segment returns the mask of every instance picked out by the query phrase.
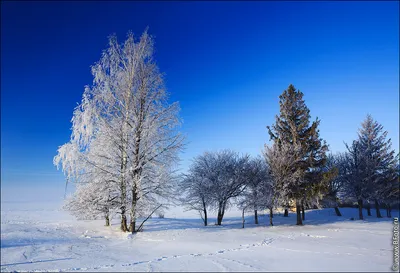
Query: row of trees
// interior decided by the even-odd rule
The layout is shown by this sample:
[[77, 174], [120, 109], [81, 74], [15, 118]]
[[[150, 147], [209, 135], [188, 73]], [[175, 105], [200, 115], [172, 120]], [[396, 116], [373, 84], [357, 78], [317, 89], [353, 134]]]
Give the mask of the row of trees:
[[255, 159], [251, 159], [248, 155], [240, 155], [230, 150], [223, 150], [223, 151], [212, 153], [207, 152], [195, 158], [192, 165], [190, 166], [188, 174], [184, 175], [180, 183], [179, 191], [184, 193], [182, 202], [189, 209], [198, 211], [206, 227], [208, 222], [208, 209], [215, 209], [217, 212], [217, 224], [221, 225], [226, 210], [232, 205], [232, 201], [236, 201], [239, 197], [241, 206], [244, 208], [254, 207], [257, 222], [257, 210], [262, 202], [259, 190], [266, 188], [265, 183], [270, 181], [265, 177], [268, 175], [265, 162], [259, 158]]
[[[68, 182], [75, 182], [77, 189], [68, 199], [64, 207], [81, 219], [103, 217], [109, 226], [112, 215], [119, 214], [121, 219], [121, 231], [140, 232], [145, 222], [156, 210], [161, 210], [173, 199], [179, 199], [190, 209], [198, 211], [207, 226], [209, 210], [217, 211], [217, 224], [221, 225], [226, 210], [233, 205], [240, 207], [243, 212], [253, 210], [258, 224], [258, 210], [269, 209], [271, 226], [273, 210], [279, 207], [285, 208], [285, 216], [289, 215], [288, 208], [295, 204], [298, 225], [302, 225], [305, 218], [304, 209], [322, 203], [336, 208], [339, 216], [338, 199], [351, 198], [358, 202], [362, 219], [362, 206], [373, 202], [376, 206], [393, 203], [399, 195], [398, 186], [399, 169], [398, 160], [381, 125], [368, 116], [361, 129], [358, 140], [347, 146], [347, 153], [327, 155], [328, 147], [320, 137], [318, 128], [320, 120], [310, 121], [310, 112], [303, 99], [303, 94], [292, 85], [280, 95], [280, 112], [274, 124], [268, 128], [272, 144], [266, 145], [261, 156], [254, 158], [227, 150], [205, 153], [195, 158], [187, 173], [179, 176], [174, 174], [179, 152], [183, 147], [184, 138], [177, 130], [181, 122], [178, 103], [169, 104], [163, 78], [153, 58], [153, 40], [145, 31], [137, 42], [129, 32], [125, 43], [119, 44], [115, 36], [109, 37], [109, 46], [102, 54], [101, 59], [92, 66], [93, 84], [85, 88], [82, 100], [73, 112], [71, 137], [67, 143], [59, 147], [53, 163], [64, 171]], [[140, 216], [143, 220], [140, 224], [135, 223]]]
[[204, 220], [204, 224], [207, 224], [207, 206], [218, 209], [217, 224], [220, 226], [225, 209], [233, 199], [244, 211], [250, 208], [254, 210], [256, 223], [258, 223], [257, 211], [261, 209], [270, 209], [270, 220], [272, 225], [272, 210], [278, 206], [286, 207], [286, 215], [291, 202], [295, 202], [297, 215], [297, 224], [301, 225], [304, 218], [304, 206], [308, 203], [315, 201], [322, 192], [329, 179], [333, 174], [333, 170], [328, 170], [324, 167], [326, 163], [328, 147], [319, 136], [318, 126], [320, 121], [318, 119], [310, 124], [310, 112], [303, 100], [303, 92], [297, 91], [292, 84], [280, 97], [280, 115], [276, 117], [276, 123], [268, 128], [273, 144], [264, 148], [263, 157], [250, 160], [248, 156], [239, 157], [235, 153], [228, 151], [217, 153], [207, 153], [196, 158], [184, 180], [182, 189], [186, 191], [190, 199], [189, 207], [200, 211]]
[[266, 145], [261, 157], [251, 158], [247, 155], [241, 156], [229, 150], [212, 153], [208, 152], [195, 158], [187, 173], [181, 181], [179, 191], [185, 193], [183, 200], [187, 208], [198, 211], [206, 226], [208, 210], [217, 211], [217, 224], [221, 225], [224, 213], [229, 206], [235, 204], [244, 211], [254, 210], [255, 224], [258, 224], [258, 210], [269, 210], [271, 226], [273, 215], [273, 210], [277, 208], [285, 208], [284, 216], [288, 216], [288, 208], [295, 205], [298, 225], [302, 225], [305, 219], [304, 208], [327, 206], [334, 208], [337, 215], [341, 216], [339, 202], [358, 202], [359, 218], [363, 219], [362, 211], [365, 204], [369, 215], [371, 215], [370, 204], [374, 203], [378, 217], [382, 217], [379, 209], [381, 204], [386, 206], [389, 218], [391, 206], [399, 200], [399, 157], [391, 147], [391, 142], [382, 126], [369, 115], [362, 124], [358, 137], [350, 146], [346, 144], [347, 152], [327, 155], [328, 148], [326, 144], [319, 136], [318, 124], [321, 122], [317, 119], [310, 124], [310, 112], [303, 99], [303, 93], [290, 84], [280, 97], [280, 113], [276, 118], [275, 124], [268, 128], [272, 144]]

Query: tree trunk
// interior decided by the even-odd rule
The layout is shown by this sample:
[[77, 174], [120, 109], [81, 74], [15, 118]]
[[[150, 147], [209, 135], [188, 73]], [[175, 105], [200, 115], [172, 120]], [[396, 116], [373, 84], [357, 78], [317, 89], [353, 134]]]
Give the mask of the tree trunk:
[[224, 214], [225, 205], [222, 203], [220, 203], [219, 206], [217, 218], [217, 225], [221, 225], [222, 223], [222, 221]]
[[301, 206], [302, 219], [304, 222], [305, 218], [305, 212], [304, 205], [303, 202]]
[[254, 213], [255, 217], [255, 224], [259, 224], [258, 220], [258, 216], [257, 209], [255, 209], [254, 211], [255, 215]]
[[120, 186], [121, 194], [121, 229], [124, 233], [125, 232], [128, 230], [127, 227], [127, 221], [125, 213], [126, 213], [126, 182], [125, 175], [127, 160], [126, 152], [124, 146], [122, 162], [121, 167], [121, 182]]
[[221, 225], [222, 223], [223, 216], [221, 212], [218, 212], [217, 219], [217, 225]]
[[[140, 102], [140, 106], [139, 117], [137, 126], [135, 134], [134, 144], [134, 148], [133, 167], [134, 165], [133, 174], [133, 181], [131, 192], [132, 192], [131, 211], [131, 215], [130, 226], [129, 231], [133, 233], [140, 230], [144, 222], [139, 226], [138, 230], [136, 230], [136, 209], [138, 198], [138, 186], [140, 182], [142, 171], [140, 160], [141, 153], [140, 152], [140, 145], [142, 137], [142, 131], [144, 104], [143, 98], [141, 95]], [[128, 134], [126, 138], [128, 139]]]
[[[132, 198], [130, 216], [130, 221], [129, 232], [133, 233], [132, 234], [136, 232], [135, 225], [136, 227], [136, 209], [137, 199], [138, 195], [136, 191], [136, 187], [133, 187], [132, 190]], [[134, 177], [136, 177], [135, 175]]]
[[108, 214], [106, 214], [105, 219], [106, 223], [105, 226], [110, 226], [110, 223]]
[[207, 226], [208, 222], [207, 215], [207, 211], [205, 207], [203, 208], [204, 216], [204, 225]]
[[242, 228], [244, 228], [245, 221], [244, 216], [245, 208], [243, 208], [242, 211]]
[[335, 208], [335, 212], [337, 216], [342, 216], [342, 215], [337, 205], [336, 207], [335, 205], [334, 210]]
[[359, 217], [360, 220], [363, 220], [363, 200], [361, 199], [358, 200]]
[[296, 203], [296, 207], [297, 221], [296, 225], [303, 225], [302, 221], [301, 212], [301, 206], [300, 202], [297, 201]]
[[125, 204], [126, 200], [126, 186], [124, 180], [123, 178], [121, 184], [121, 204], [122, 202], [121, 210], [121, 227], [120, 227], [123, 232], [125, 232], [128, 230], [127, 227], [127, 219], [125, 214], [126, 212], [126, 208]]
[[317, 197], [316, 204], [316, 209], [320, 209], [321, 208], [320, 203], [320, 201]]
[[273, 219], [272, 221], [273, 217], [273, 210], [271, 207], [269, 210], [270, 226], [273, 226]]
[[[143, 227], [145, 223], [148, 219], [152, 217], [152, 216], [162, 205], [162, 204], [160, 205], [153, 210], [147, 217], [147, 218], [142, 221], [142, 222], [136, 230], [135, 232], [141, 232], [143, 229]], [[133, 222], [133, 230], [135, 230], [135, 222]]]
[[375, 200], [375, 204], [376, 214], [377, 218], [382, 218], [380, 211], [379, 203], [378, 200]]
[[371, 206], [369, 202], [367, 202], [367, 207], [366, 205], [367, 210], [367, 214], [368, 216], [372, 216], [371, 211]]
[[136, 232], [136, 221], [135, 219], [131, 219], [129, 228], [129, 232], [133, 233], [132, 234]]
[[128, 230], [127, 225], [127, 218], [126, 220], [125, 210], [122, 211], [121, 209], [121, 229], [124, 233], [125, 232]]
[[285, 208], [284, 213], [284, 217], [288, 217], [289, 215], [288, 214], [288, 210], [289, 209]]

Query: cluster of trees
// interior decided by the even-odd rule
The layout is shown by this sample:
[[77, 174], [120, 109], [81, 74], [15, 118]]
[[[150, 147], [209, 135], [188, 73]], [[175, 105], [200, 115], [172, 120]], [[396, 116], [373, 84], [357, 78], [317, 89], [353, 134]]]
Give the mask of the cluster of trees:
[[291, 85], [280, 96], [280, 113], [276, 118], [275, 124], [267, 126], [272, 142], [271, 146], [266, 145], [261, 157], [251, 158], [247, 155], [241, 156], [229, 150], [211, 153], [207, 152], [195, 158], [187, 173], [181, 181], [179, 191], [184, 193], [183, 203], [189, 209], [198, 211], [206, 226], [209, 209], [217, 212], [217, 225], [221, 225], [224, 213], [228, 207], [235, 203], [241, 209], [243, 221], [245, 211], [254, 211], [255, 223], [258, 224], [258, 210], [269, 210], [270, 225], [273, 225], [273, 210], [277, 208], [285, 209], [284, 216], [288, 216], [288, 208], [295, 206], [297, 225], [302, 225], [305, 219], [304, 208], [321, 207], [333, 207], [337, 215], [341, 216], [339, 204], [343, 202], [358, 202], [359, 216], [363, 220], [362, 210], [365, 204], [370, 216], [370, 204], [374, 203], [378, 217], [382, 217], [379, 209], [381, 204], [387, 208], [387, 216], [391, 217], [390, 211], [393, 204], [399, 203], [399, 157], [391, 147], [391, 142], [382, 126], [369, 115], [362, 124], [358, 138], [350, 145], [346, 144], [347, 152], [327, 155], [328, 145], [320, 138], [318, 127], [321, 121], [317, 119], [310, 124], [310, 112], [303, 99], [303, 93]]
[[387, 138], [387, 131], [383, 131], [383, 126], [373, 119], [371, 115], [367, 115], [360, 128], [357, 139], [353, 141], [351, 145], [346, 144], [346, 152], [328, 156], [327, 169], [336, 169], [337, 174], [335, 178], [331, 180], [328, 190], [328, 199], [335, 207], [338, 215], [340, 215], [337, 205], [337, 200], [344, 199], [358, 202], [359, 218], [363, 220], [363, 207], [366, 207], [368, 215], [371, 216], [371, 204], [374, 204], [376, 211], [376, 216], [381, 219], [380, 207], [384, 206], [387, 212], [387, 216], [391, 218], [391, 209], [393, 205], [399, 203], [399, 179], [400, 175], [399, 154], [396, 155], [394, 150], [391, 149], [391, 140]]
[[240, 158], [232, 152], [208, 153], [196, 158], [183, 182], [182, 189], [187, 191], [190, 201], [189, 206], [201, 212], [206, 224], [206, 207], [218, 208], [217, 224], [220, 225], [226, 206], [234, 200], [244, 211], [250, 208], [255, 211], [255, 222], [258, 223], [257, 211], [261, 209], [270, 209], [270, 221], [272, 225], [272, 210], [279, 206], [287, 208], [284, 216], [288, 216], [287, 210], [294, 201], [297, 214], [297, 224], [301, 225], [305, 217], [304, 212], [305, 206], [318, 200], [333, 171], [325, 168], [328, 147], [319, 136], [318, 126], [320, 121], [318, 119], [310, 124], [310, 112], [303, 100], [303, 93], [295, 89], [292, 84], [280, 97], [280, 115], [276, 117], [276, 122], [272, 127], [268, 127], [269, 133], [274, 143], [270, 146], [265, 146], [262, 157], [250, 160], [248, 156]]
[[244, 211], [254, 210], [255, 222], [258, 223], [258, 210], [274, 207], [274, 187], [273, 180], [271, 180], [268, 167], [264, 159], [260, 157], [252, 158], [248, 155], [241, 155], [229, 149], [216, 152], [207, 152], [194, 158], [193, 162], [190, 167], [188, 173], [183, 175], [178, 188], [183, 195], [181, 199], [183, 204], [190, 210], [198, 211], [206, 227], [208, 223], [208, 211], [211, 210], [217, 211], [217, 225], [221, 225], [225, 213], [234, 203]]
[[[92, 66], [93, 84], [85, 88], [81, 103], [74, 109], [72, 121], [72, 132], [69, 142], [59, 147], [54, 163], [57, 167], [61, 167], [66, 176], [67, 182], [74, 182], [77, 188], [73, 195], [68, 198], [65, 207], [80, 219], [104, 218], [108, 226], [113, 215], [120, 214], [122, 231], [141, 232], [146, 221], [156, 211], [162, 211], [164, 205], [172, 198], [178, 197], [188, 209], [198, 211], [206, 226], [210, 209], [217, 212], [217, 224], [221, 225], [226, 210], [234, 204], [243, 211], [254, 211], [255, 223], [258, 223], [258, 211], [269, 210], [271, 226], [274, 208], [284, 208], [287, 217], [289, 207], [296, 206], [297, 225], [303, 225], [305, 208], [323, 205], [333, 207], [339, 216], [339, 200], [348, 199], [358, 203], [362, 220], [362, 209], [365, 204], [370, 215], [370, 204], [374, 203], [380, 218], [379, 205], [386, 206], [390, 217], [390, 206], [399, 199], [399, 157], [391, 148], [391, 143], [381, 125], [368, 116], [362, 124], [358, 139], [346, 146], [347, 152], [327, 155], [328, 147], [319, 135], [320, 120], [310, 121], [310, 112], [303, 99], [303, 93], [291, 85], [280, 96], [280, 112], [272, 126], [267, 126], [272, 144], [266, 145], [261, 156], [254, 158], [231, 151], [207, 152], [195, 158], [187, 173], [180, 176], [174, 174], [179, 152], [183, 147], [184, 138], [177, 130], [181, 122], [178, 103], [169, 104], [163, 78], [153, 58], [153, 39], [145, 31], [137, 42], [129, 32], [125, 43], [119, 44], [115, 35], [109, 38], [109, 46], [102, 54], [101, 59]], [[143, 220], [140, 224], [135, 223], [140, 216]]]
[[[76, 182], [77, 190], [67, 201], [65, 207], [80, 218], [104, 217], [108, 226], [110, 217], [116, 213], [121, 214], [121, 230], [135, 232], [143, 229], [143, 224], [157, 209], [161, 209], [171, 194], [171, 183], [173, 183], [173, 168], [178, 159], [178, 153], [183, 146], [183, 136], [176, 130], [180, 123], [178, 103], [169, 104], [163, 78], [153, 58], [153, 39], [145, 31], [137, 42], [132, 33], [128, 33], [125, 43], [119, 44], [115, 35], [109, 37], [109, 46], [102, 54], [101, 59], [92, 66], [93, 84], [85, 88], [81, 102], [74, 110], [72, 121], [72, 134], [69, 142], [59, 147], [54, 163], [57, 167], [61, 166], [67, 178], [67, 182]], [[140, 224], [135, 224], [139, 216], [147, 218]], [[127, 217], [129, 212], [130, 224], [128, 228]]]
[[[191, 209], [198, 211], [206, 226], [208, 222], [208, 211], [211, 207], [217, 210], [217, 224], [221, 225], [225, 212], [236, 198], [243, 195], [248, 184], [251, 183], [257, 187], [259, 182], [266, 181], [261, 176], [265, 174], [261, 171], [259, 172], [257, 164], [263, 165], [263, 162], [258, 160], [250, 160], [249, 155], [240, 155], [230, 150], [223, 150], [223, 151], [212, 153], [207, 152], [195, 158], [189, 170], [188, 174], [183, 175], [183, 178], [180, 183], [179, 191], [184, 193], [182, 200], [184, 205]], [[255, 204], [259, 201], [257, 196], [254, 198], [250, 197], [241, 203], [248, 205], [247, 202], [252, 202]], [[254, 209], [258, 210], [256, 204]], [[250, 172], [255, 171], [255, 173]]]

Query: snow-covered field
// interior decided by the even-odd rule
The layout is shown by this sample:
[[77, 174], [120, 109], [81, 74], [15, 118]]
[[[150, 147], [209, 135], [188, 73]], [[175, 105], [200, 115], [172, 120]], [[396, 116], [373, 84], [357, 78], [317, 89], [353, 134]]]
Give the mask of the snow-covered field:
[[[222, 226], [214, 226], [211, 218], [211, 226], [203, 227], [200, 219], [173, 212], [166, 213], [166, 219], [153, 218], [148, 221], [144, 232], [132, 236], [118, 232], [118, 219], [114, 219], [112, 227], [105, 227], [103, 221], [76, 221], [65, 212], [61, 211], [58, 204], [46, 202], [39, 203], [3, 202], [1, 208], [1, 271], [171, 271], [391, 271], [393, 260], [393, 248], [392, 244], [393, 220], [387, 218], [379, 219], [367, 216], [365, 221], [350, 221], [351, 216], [357, 218], [357, 209], [342, 209], [343, 217], [335, 217], [332, 209], [306, 211], [305, 227], [295, 226], [295, 215], [291, 214], [288, 219], [278, 215], [274, 217], [275, 227], [267, 226], [269, 219], [263, 215], [260, 218], [260, 225], [256, 226], [251, 215], [247, 215], [245, 229], [241, 229], [241, 221], [239, 214], [229, 213]], [[396, 210], [392, 216], [399, 216]]]

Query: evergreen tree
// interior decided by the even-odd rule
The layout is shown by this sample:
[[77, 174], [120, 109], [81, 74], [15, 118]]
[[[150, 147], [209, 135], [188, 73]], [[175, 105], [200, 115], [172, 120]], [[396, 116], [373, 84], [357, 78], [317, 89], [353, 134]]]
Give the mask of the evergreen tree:
[[388, 194], [393, 187], [392, 182], [396, 180], [398, 159], [395, 154], [395, 151], [391, 149], [391, 139], [387, 139], [388, 132], [383, 130], [383, 126], [373, 119], [371, 115], [367, 115], [366, 119], [363, 122], [358, 135], [362, 157], [361, 172], [363, 182], [367, 192], [367, 202], [375, 202], [377, 217], [381, 217], [379, 205]]
[[271, 138], [278, 146], [295, 145], [301, 146], [296, 165], [293, 170], [302, 174], [296, 182], [291, 181], [289, 193], [291, 199], [295, 200], [296, 204], [297, 218], [297, 224], [302, 225], [301, 211], [302, 205], [310, 196], [306, 195], [307, 192], [313, 192], [313, 196], [318, 193], [323, 181], [322, 177], [323, 171], [322, 167], [325, 166], [327, 146], [319, 136], [318, 126], [321, 120], [316, 119], [310, 126], [310, 112], [303, 99], [303, 94], [300, 90], [296, 90], [293, 85], [289, 85], [288, 89], [283, 92], [279, 97], [280, 101], [280, 115], [276, 117], [276, 122], [272, 127], [267, 126]]

